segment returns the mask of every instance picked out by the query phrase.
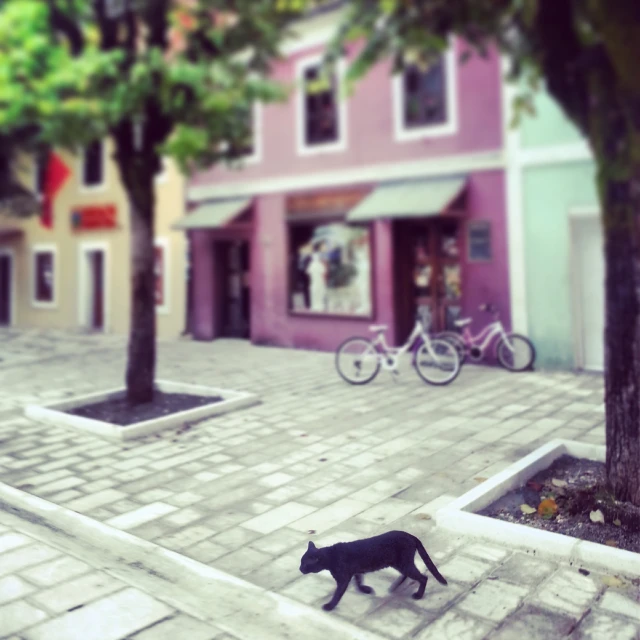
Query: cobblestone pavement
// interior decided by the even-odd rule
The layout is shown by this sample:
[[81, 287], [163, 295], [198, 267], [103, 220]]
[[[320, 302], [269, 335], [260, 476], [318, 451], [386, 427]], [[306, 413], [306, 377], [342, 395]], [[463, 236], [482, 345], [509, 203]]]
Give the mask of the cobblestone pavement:
[[583, 575], [574, 569], [436, 530], [431, 519], [437, 509], [554, 437], [604, 443], [602, 378], [594, 375], [517, 373], [467, 366], [453, 384], [442, 388], [426, 386], [409, 367], [401, 372], [398, 385], [385, 373], [368, 386], [351, 388], [337, 377], [331, 354], [253, 347], [241, 341], [206, 343], [179, 341], [160, 345], [158, 378], [252, 391], [260, 395], [264, 404], [203, 422], [181, 433], [174, 431], [121, 444], [31, 422], [17, 410], [25, 404], [119, 386], [124, 376], [124, 349], [86, 351], [70, 357], [0, 372], [1, 481], [316, 607], [328, 599], [334, 583], [324, 574], [301, 576], [297, 566], [310, 538], [320, 545], [359, 538], [398, 527], [418, 535], [450, 584], [444, 588], [431, 579], [423, 601], [409, 599], [410, 587], [392, 596], [385, 591], [393, 576], [385, 571], [368, 578], [377, 595], [368, 596], [349, 590], [333, 614], [391, 638], [532, 638], [637, 638], [640, 619], [638, 588], [626, 579], [613, 588], [605, 583], [609, 576]]
[[34, 538], [18, 530], [12, 520], [0, 511], [0, 637], [12, 640], [105, 640], [109, 639], [156, 640], [182, 637], [191, 640], [233, 640], [231, 636], [166, 604], [155, 597], [123, 582], [109, 573], [58, 549], [53, 545]]

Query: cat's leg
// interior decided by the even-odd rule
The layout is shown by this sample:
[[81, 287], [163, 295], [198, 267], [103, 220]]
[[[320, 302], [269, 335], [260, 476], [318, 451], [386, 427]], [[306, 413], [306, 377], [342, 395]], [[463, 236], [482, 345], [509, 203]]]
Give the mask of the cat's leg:
[[330, 611], [334, 609], [337, 605], [343, 596], [351, 580], [351, 576], [337, 578], [333, 577], [336, 579], [337, 585], [336, 590], [333, 596], [330, 601], [321, 607], [326, 611]]
[[419, 586], [418, 591], [413, 594], [412, 598], [417, 600], [422, 598], [424, 594], [427, 584], [428, 579], [425, 575], [421, 574], [417, 567], [412, 562], [411, 566], [407, 566], [403, 572], [407, 577], [420, 583]]
[[360, 592], [367, 594], [373, 594], [374, 592], [373, 588], [363, 584], [363, 579], [362, 574], [355, 574], [355, 580], [357, 588]]
[[397, 579], [396, 579], [389, 589], [390, 593], [394, 591], [399, 587], [406, 581], [407, 577], [406, 575], [402, 575]]

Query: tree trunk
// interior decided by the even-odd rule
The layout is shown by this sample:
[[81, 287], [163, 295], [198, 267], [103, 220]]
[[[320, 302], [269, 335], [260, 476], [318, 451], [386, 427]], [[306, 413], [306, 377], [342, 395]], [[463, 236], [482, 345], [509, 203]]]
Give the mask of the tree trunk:
[[152, 174], [147, 176], [145, 171], [139, 171], [137, 182], [130, 190], [131, 214], [131, 306], [130, 329], [126, 378], [127, 400], [133, 405], [149, 402], [153, 399], [156, 356], [156, 324], [154, 256], [154, 187]]
[[[605, 380], [606, 429], [606, 466], [608, 482], [616, 499], [640, 506], [640, 241], [640, 227], [638, 223], [640, 212], [640, 195], [636, 178], [623, 182], [609, 181], [602, 189], [602, 198], [605, 209], [604, 226], [606, 277]], [[640, 170], [633, 173], [640, 177]]]

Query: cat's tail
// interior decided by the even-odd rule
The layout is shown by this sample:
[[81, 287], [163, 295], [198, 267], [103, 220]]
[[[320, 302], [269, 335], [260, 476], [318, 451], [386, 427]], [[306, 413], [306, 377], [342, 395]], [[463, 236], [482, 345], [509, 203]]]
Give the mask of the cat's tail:
[[425, 548], [420, 540], [415, 536], [416, 546], [417, 550], [421, 558], [429, 570], [436, 579], [439, 582], [444, 585], [448, 584], [445, 578], [441, 575], [433, 562], [429, 556]]

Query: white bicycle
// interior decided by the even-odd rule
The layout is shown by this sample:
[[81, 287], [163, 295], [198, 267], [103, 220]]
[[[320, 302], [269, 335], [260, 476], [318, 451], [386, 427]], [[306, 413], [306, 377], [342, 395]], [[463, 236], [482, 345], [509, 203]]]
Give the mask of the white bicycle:
[[414, 328], [404, 345], [400, 347], [392, 347], [387, 344], [385, 336], [388, 325], [372, 325], [369, 330], [377, 334], [373, 340], [361, 337], [353, 337], [346, 340], [337, 349], [335, 362], [338, 373], [346, 382], [356, 385], [362, 385], [372, 381], [382, 368], [397, 376], [399, 358], [412, 349], [412, 363], [420, 377], [427, 383], [440, 386], [450, 384], [458, 375], [461, 368], [460, 357], [454, 345], [447, 341], [430, 337], [418, 315]]

